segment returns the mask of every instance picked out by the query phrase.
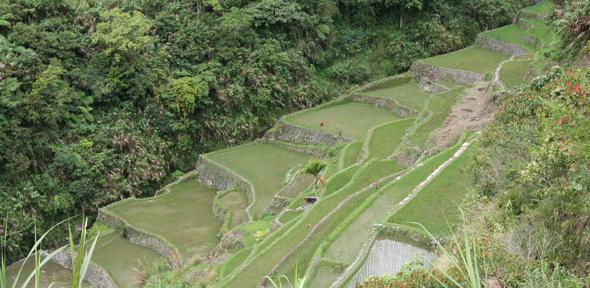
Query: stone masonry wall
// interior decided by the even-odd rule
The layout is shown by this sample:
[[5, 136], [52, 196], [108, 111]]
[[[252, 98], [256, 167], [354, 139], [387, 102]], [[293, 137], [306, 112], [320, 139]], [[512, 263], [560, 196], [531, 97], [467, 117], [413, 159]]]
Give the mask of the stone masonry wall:
[[271, 129], [266, 132], [264, 137], [271, 140], [275, 140], [298, 144], [310, 145], [333, 146], [350, 142], [352, 141], [352, 139], [344, 136], [333, 135], [329, 133], [300, 127], [287, 123], [283, 120], [279, 120], [274, 128]]
[[475, 44], [476, 46], [489, 49], [498, 53], [506, 54], [514, 56], [521, 56], [529, 53], [529, 51], [515, 44], [509, 42], [503, 41], [489, 37], [480, 34], [477, 38]]
[[461, 84], [474, 84], [484, 80], [484, 75], [480, 73], [449, 68], [433, 66], [419, 62], [415, 62], [411, 67], [410, 71], [416, 81], [421, 82], [425, 79], [432, 82], [441, 80], [447, 78], [452, 78], [456, 83]]
[[[96, 288], [115, 288], [119, 287], [115, 282], [107, 271], [100, 266], [95, 264], [91, 262], [86, 272], [85, 280], [92, 284]], [[59, 252], [50, 260], [53, 262], [67, 269], [72, 269], [71, 259], [71, 252], [67, 249], [63, 249]], [[44, 258], [47, 254], [47, 252], [42, 252]]]
[[402, 118], [411, 117], [415, 116], [418, 113], [412, 109], [403, 106], [398, 104], [398, 103], [391, 99], [380, 97], [367, 96], [358, 94], [352, 95], [352, 100], [356, 102], [366, 103], [379, 108], [383, 108], [390, 111], [398, 116]]

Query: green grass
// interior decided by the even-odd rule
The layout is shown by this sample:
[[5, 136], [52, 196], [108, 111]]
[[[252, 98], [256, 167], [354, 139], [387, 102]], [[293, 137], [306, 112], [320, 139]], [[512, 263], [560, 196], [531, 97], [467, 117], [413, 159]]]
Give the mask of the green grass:
[[400, 104], [418, 111], [421, 111], [428, 99], [429, 94], [423, 91], [417, 83], [412, 81], [410, 82], [404, 83], [397, 86], [389, 87], [387, 88], [362, 92], [362, 94], [375, 97], [379, 97], [388, 98], [392, 99], [396, 101]]
[[429, 107], [432, 113], [432, 116], [418, 127], [410, 137], [410, 138], [414, 143], [425, 147], [432, 132], [441, 126], [449, 114], [453, 106], [454, 106], [465, 87], [459, 87], [444, 93], [436, 94], [432, 97]]
[[130, 224], [150, 233], [158, 235], [166, 239], [178, 248], [183, 256], [205, 255], [218, 243], [216, 235], [221, 227], [221, 222], [216, 219], [211, 209], [216, 191], [202, 184], [194, 176], [169, 187], [170, 192], [153, 198], [133, 199], [108, 207], [108, 210], [123, 218]]
[[[301, 113], [294, 114], [285, 118], [285, 121], [301, 127], [329, 133], [336, 135], [343, 134], [341, 135], [355, 139], [363, 140], [369, 129], [375, 126], [398, 119], [394, 114], [384, 109], [361, 103], [346, 103], [318, 109], [310, 109]], [[319, 126], [322, 121], [324, 126]]]
[[231, 227], [238, 225], [243, 219], [247, 219], [246, 209], [248, 205], [248, 199], [244, 193], [240, 191], [231, 191], [221, 197], [221, 201], [227, 208], [231, 210], [231, 214], [232, 218], [231, 223]]
[[135, 287], [142, 271], [147, 271], [154, 266], [156, 262], [165, 260], [161, 256], [151, 249], [144, 248], [134, 244], [124, 239], [118, 233], [111, 233], [99, 238], [92, 257], [92, 261], [104, 267], [111, 275], [120, 287]]
[[434, 66], [450, 68], [481, 73], [493, 72], [499, 64], [501, 62], [509, 58], [509, 56], [493, 52], [486, 49], [475, 47], [469, 47], [464, 49], [438, 56], [421, 60], [422, 63]]
[[249, 144], [243, 145], [237, 147], [208, 154], [209, 158], [247, 179], [253, 184], [255, 190], [256, 200], [250, 212], [254, 218], [258, 218], [269, 204], [276, 193], [285, 185], [284, 181], [284, 177], [291, 168], [307, 161], [309, 157], [299, 153], [291, 152], [276, 146], [269, 144], [254, 142]]
[[554, 4], [549, 1], [543, 1], [543, 2], [536, 5], [527, 7], [522, 10], [523, 12], [528, 13], [542, 15], [546, 16], [550, 14], [554, 8]]
[[353, 165], [356, 164], [359, 159], [359, 155], [361, 151], [363, 146], [363, 142], [361, 141], [355, 141], [345, 146], [347, 147], [343, 148], [341, 159], [341, 169], [344, 169]]
[[532, 63], [532, 60], [528, 61], [521, 60], [519, 61], [511, 61], [505, 63], [501, 72], [501, 79], [507, 86], [510, 90], [514, 87], [523, 83], [529, 71], [530, 64]]
[[393, 122], [379, 127], [374, 130], [368, 144], [368, 151], [369, 151], [367, 159], [375, 158], [376, 159], [383, 159], [388, 157], [396, 150], [400, 143], [408, 128], [413, 124], [415, 119], [411, 118]]
[[468, 162], [472, 157], [475, 151], [474, 147], [469, 147], [463, 155], [448, 166], [412, 200], [389, 219], [389, 222], [397, 223], [403, 225], [414, 226], [408, 222], [416, 222], [422, 224], [431, 233], [438, 235], [450, 233], [448, 224], [454, 225], [460, 221], [460, 214], [458, 208], [469, 190], [471, 186], [469, 177], [465, 177]]
[[524, 41], [524, 38], [527, 33], [525, 29], [513, 24], [514, 25], [509, 25], [499, 28], [481, 33], [481, 35], [518, 45], [532, 52], [536, 51], [538, 49], [533, 45]]

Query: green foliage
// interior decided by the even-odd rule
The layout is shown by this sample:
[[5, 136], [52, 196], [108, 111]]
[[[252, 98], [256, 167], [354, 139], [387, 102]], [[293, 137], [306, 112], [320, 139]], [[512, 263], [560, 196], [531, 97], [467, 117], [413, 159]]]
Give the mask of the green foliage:
[[327, 167], [327, 163], [322, 160], [314, 159], [310, 161], [309, 161], [305, 168], [305, 173], [318, 177], [323, 170]]

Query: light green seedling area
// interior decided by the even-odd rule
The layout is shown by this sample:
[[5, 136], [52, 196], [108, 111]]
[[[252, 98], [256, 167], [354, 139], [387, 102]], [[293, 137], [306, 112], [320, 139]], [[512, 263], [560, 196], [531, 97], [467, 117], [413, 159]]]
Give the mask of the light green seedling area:
[[368, 154], [367, 159], [381, 159], [389, 157], [398, 148], [400, 143], [408, 128], [412, 126], [415, 121], [413, 118], [406, 119], [397, 121], [375, 128], [370, 136], [368, 147]]
[[425, 147], [432, 132], [441, 126], [446, 118], [447, 118], [452, 108], [458, 100], [465, 88], [463, 85], [462, 87], [456, 88], [447, 92], [433, 95], [429, 107], [430, 115], [416, 130], [409, 138], [413, 142], [423, 147]]
[[458, 208], [468, 192], [472, 188], [469, 178], [464, 176], [469, 172], [466, 171], [468, 162], [472, 157], [476, 147], [469, 147], [462, 156], [448, 166], [413, 199], [389, 219], [389, 222], [412, 227], [418, 231], [423, 232], [421, 228], [409, 222], [421, 223], [431, 233], [436, 235], [447, 234], [451, 231], [449, 225], [453, 225], [457, 223], [461, 220]]
[[204, 255], [217, 244], [216, 235], [221, 226], [220, 221], [216, 219], [212, 212], [212, 205], [216, 191], [200, 183], [196, 177], [192, 177], [169, 187], [170, 192], [154, 198], [136, 199], [121, 202], [107, 209], [126, 220], [129, 224], [147, 232], [158, 235], [164, 238], [178, 248], [183, 256]]
[[429, 94], [423, 91], [417, 83], [413, 81], [408, 81], [410, 82], [403, 83], [399, 85], [386, 88], [362, 92], [363, 95], [393, 99], [398, 103], [402, 105], [413, 109], [417, 111], [421, 111], [429, 98]]
[[545, 20], [534, 18], [526, 18], [519, 20], [527, 23], [530, 27], [527, 32], [541, 41], [543, 45], [548, 46], [556, 39], [557, 35], [548, 24]]
[[438, 56], [421, 60], [419, 62], [433, 66], [444, 67], [480, 73], [484, 73], [493, 72], [501, 62], [509, 58], [507, 55], [499, 54], [483, 48], [475, 47], [469, 47], [464, 49]]
[[[342, 134], [344, 136], [356, 139], [363, 139], [368, 131], [375, 126], [398, 119], [394, 114], [384, 109], [378, 108], [367, 104], [357, 103], [346, 103], [318, 109], [312, 109], [286, 117], [285, 121], [301, 127], [319, 131], [322, 131], [336, 135]], [[322, 121], [324, 124], [323, 128], [321, 125]]]
[[530, 66], [532, 64], [532, 60], [520, 60], [516, 61], [512, 61], [505, 63], [502, 69], [501, 74], [501, 79], [506, 85], [510, 89], [525, 82], [525, 80], [529, 74]]
[[270, 203], [274, 195], [280, 191], [285, 185], [284, 177], [291, 168], [309, 160], [308, 156], [286, 150], [274, 145], [258, 142], [254, 142], [249, 144], [243, 145], [233, 148], [209, 154], [207, 156], [218, 164], [222, 165], [251, 182], [254, 187], [255, 193], [255, 201], [250, 211], [254, 218], [260, 217], [263, 212]]
[[119, 287], [137, 287], [142, 271], [146, 271], [153, 267], [157, 261], [165, 261], [164, 258], [152, 250], [138, 246], [124, 239], [117, 233], [110, 233], [99, 238], [92, 257], [92, 261], [105, 268], [110, 274]]

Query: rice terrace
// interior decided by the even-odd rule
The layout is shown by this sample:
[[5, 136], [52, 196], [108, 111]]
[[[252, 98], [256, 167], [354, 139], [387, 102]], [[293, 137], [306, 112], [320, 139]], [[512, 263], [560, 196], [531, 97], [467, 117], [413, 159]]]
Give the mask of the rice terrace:
[[[88, 240], [66, 249], [36, 251], [31, 255], [45, 255], [49, 261], [40, 269], [41, 280], [37, 287], [70, 287], [77, 252], [69, 248], [82, 247], [82, 255], [91, 245], [91, 256], [82, 278], [88, 287], [245, 287], [436, 287], [424, 284], [393, 286], [400, 279], [382, 280], [408, 269], [434, 269], [441, 265], [454, 265], [452, 256], [441, 250], [466, 233], [464, 205], [475, 201], [471, 195], [476, 188], [469, 177], [479, 150], [491, 144], [485, 128], [495, 122], [496, 114], [511, 109], [498, 103], [513, 89], [521, 89], [536, 77], [548, 72], [555, 62], [540, 60], [544, 52], [560, 38], [546, 21], [556, 7], [549, 1], [537, 1], [518, 12], [512, 24], [480, 33], [472, 45], [458, 50], [413, 61], [409, 70], [392, 76], [375, 78], [350, 88], [331, 100], [279, 117], [271, 128], [258, 131], [252, 141], [237, 143], [193, 157], [192, 168], [177, 174], [151, 197], [131, 196], [100, 207], [90, 228], [79, 228]], [[20, 284], [35, 268], [34, 257], [14, 262], [5, 269], [7, 288], [17, 279]], [[457, 287], [516, 287], [521, 285], [499, 285], [505, 275], [499, 272], [482, 280], [483, 285]], [[507, 211], [523, 199], [510, 194], [511, 204], [502, 208]], [[473, 247], [475, 255], [486, 252]], [[227, 91], [226, 98], [240, 91]], [[441, 277], [439, 272], [424, 272]], [[555, 111], [568, 108], [552, 106]], [[170, 129], [184, 129], [181, 124]], [[155, 165], [156, 159], [144, 165]]]

